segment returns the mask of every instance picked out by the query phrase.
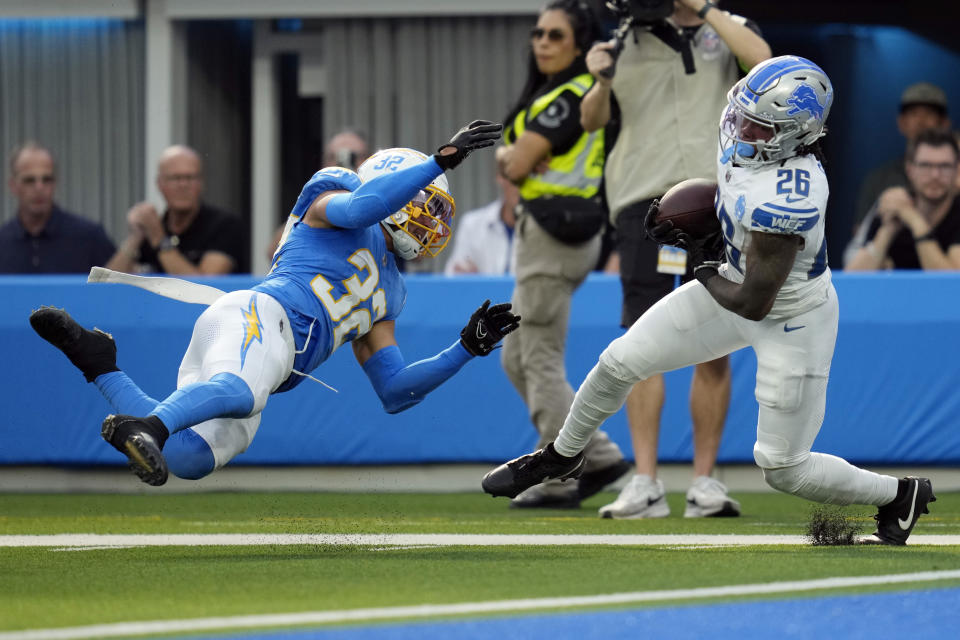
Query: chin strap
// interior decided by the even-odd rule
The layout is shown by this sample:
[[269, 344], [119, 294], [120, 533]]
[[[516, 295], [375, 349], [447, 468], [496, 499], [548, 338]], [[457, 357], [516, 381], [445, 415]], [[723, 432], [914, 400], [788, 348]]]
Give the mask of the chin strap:
[[406, 260], [412, 260], [419, 256], [422, 250], [422, 246], [408, 234], [397, 226], [389, 218], [380, 222], [393, 240], [393, 252], [397, 255]]

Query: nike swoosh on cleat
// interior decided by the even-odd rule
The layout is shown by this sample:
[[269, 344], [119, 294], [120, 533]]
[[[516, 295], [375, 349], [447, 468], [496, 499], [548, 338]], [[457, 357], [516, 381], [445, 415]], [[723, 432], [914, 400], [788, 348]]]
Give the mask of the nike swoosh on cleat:
[[898, 518], [898, 524], [902, 530], [906, 531], [909, 530], [913, 518], [919, 486], [919, 481], [914, 481], [914, 494], [911, 503], [911, 507], [906, 521]]
[[794, 327], [789, 327], [786, 323], [784, 326], [784, 332], [790, 332], [805, 328], [805, 325], [796, 326]]

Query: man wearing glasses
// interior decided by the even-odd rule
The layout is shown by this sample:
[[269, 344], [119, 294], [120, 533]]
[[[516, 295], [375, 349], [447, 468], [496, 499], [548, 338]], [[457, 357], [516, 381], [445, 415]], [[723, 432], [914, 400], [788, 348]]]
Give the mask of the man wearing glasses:
[[960, 149], [952, 133], [930, 128], [923, 132], [908, 145], [905, 168], [909, 187], [891, 187], [882, 192], [876, 204], [877, 212], [868, 231], [866, 244], [855, 254], [845, 269], [849, 271], [866, 271], [887, 269], [960, 270], [960, 205], [957, 201], [957, 178]]
[[242, 270], [243, 244], [242, 222], [238, 217], [211, 207], [201, 200], [204, 186], [202, 161], [198, 153], [189, 147], [176, 145], [165, 149], [158, 162], [157, 185], [168, 206], [162, 217], [150, 202], [142, 202], [134, 205], [127, 214], [129, 233], [112, 262], [114, 269], [131, 272], [165, 273], [179, 275], [221, 275]]

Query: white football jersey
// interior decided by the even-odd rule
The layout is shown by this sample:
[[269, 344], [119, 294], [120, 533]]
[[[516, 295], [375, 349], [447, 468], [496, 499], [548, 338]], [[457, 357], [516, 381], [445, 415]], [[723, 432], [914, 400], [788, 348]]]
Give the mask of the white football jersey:
[[820, 162], [812, 155], [799, 156], [760, 167], [735, 167], [720, 154], [718, 158], [718, 193], [716, 207], [725, 238], [727, 262], [722, 272], [725, 277], [738, 283], [743, 281], [751, 232], [799, 235], [805, 242], [796, 257], [793, 267], [777, 296], [768, 318], [791, 317], [825, 303], [832, 276], [828, 267], [825, 231], [825, 215], [829, 189], [826, 175]]

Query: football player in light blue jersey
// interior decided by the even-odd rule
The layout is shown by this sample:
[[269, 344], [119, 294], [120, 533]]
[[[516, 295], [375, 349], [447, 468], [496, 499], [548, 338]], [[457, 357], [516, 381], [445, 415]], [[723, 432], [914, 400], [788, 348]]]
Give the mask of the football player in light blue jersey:
[[198, 317], [179, 371], [177, 390], [160, 403], [149, 397], [116, 366], [116, 345], [109, 333], [84, 329], [63, 310], [45, 306], [31, 314], [30, 322], [39, 335], [57, 347], [94, 383], [118, 413], [103, 420], [102, 437], [128, 458], [130, 468], [148, 485], [164, 485], [170, 471], [181, 478], [200, 479], [244, 451], [254, 438], [268, 395], [292, 389], [345, 342], [351, 342], [355, 355], [389, 414], [414, 406], [473, 357], [488, 355], [505, 335], [518, 328], [519, 317], [510, 312], [510, 303], [492, 305], [487, 300], [471, 317], [457, 341], [434, 357], [407, 365], [397, 345], [393, 326], [405, 303], [406, 289], [392, 254], [408, 259], [437, 255], [447, 243], [455, 207], [443, 172], [459, 165], [472, 151], [493, 145], [500, 135], [502, 125], [474, 120], [430, 157], [408, 148], [378, 151], [355, 172], [340, 168], [323, 168], [306, 183], [293, 209], [266, 279], [251, 289], [224, 293]]
[[722, 230], [703, 238], [694, 238], [667, 222], [655, 225], [658, 203], [654, 202], [647, 215], [647, 233], [657, 242], [686, 248], [696, 279], [672, 292], [641, 316], [626, 334], [609, 344], [577, 393], [571, 409], [555, 442], [536, 452], [501, 465], [483, 477], [483, 487], [489, 494], [513, 496], [547, 477], [577, 477], [583, 465], [582, 449], [595, 429], [620, 408], [633, 384], [650, 376], [708, 361], [748, 346], [754, 348], [758, 363], [755, 394], [759, 410], [754, 457], [770, 487], [820, 503], [878, 505], [876, 532], [862, 541], [902, 546], [934, 495], [929, 478], [899, 478], [861, 470], [840, 458], [810, 451], [824, 417], [827, 382], [837, 333], [838, 304], [826, 259], [824, 224], [828, 187], [818, 145], [833, 99], [833, 86], [823, 70], [807, 59], [784, 55], [758, 64], [730, 90], [719, 128], [717, 213]]

